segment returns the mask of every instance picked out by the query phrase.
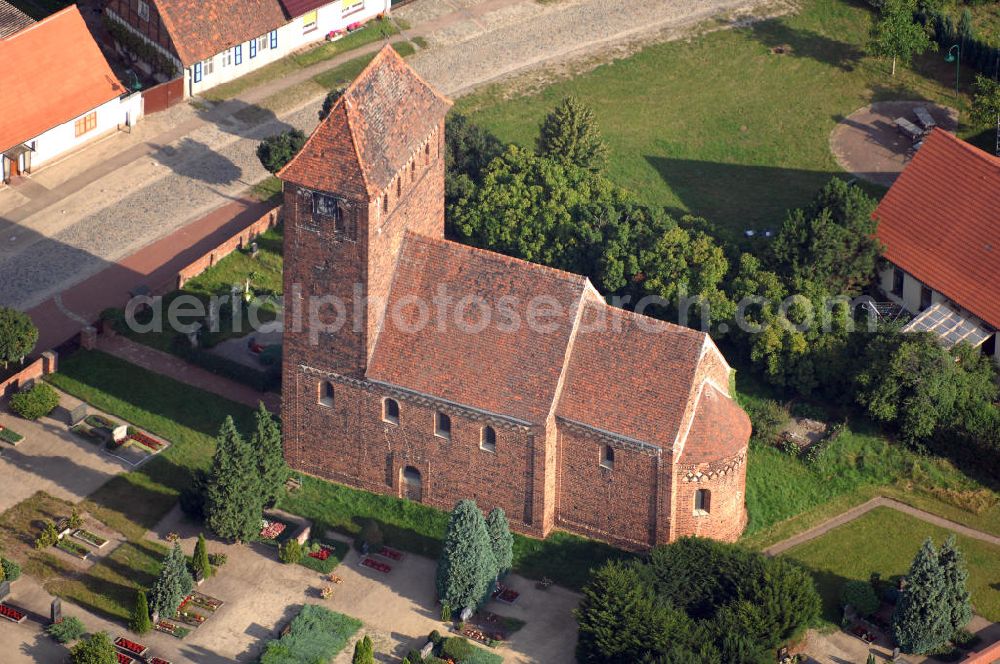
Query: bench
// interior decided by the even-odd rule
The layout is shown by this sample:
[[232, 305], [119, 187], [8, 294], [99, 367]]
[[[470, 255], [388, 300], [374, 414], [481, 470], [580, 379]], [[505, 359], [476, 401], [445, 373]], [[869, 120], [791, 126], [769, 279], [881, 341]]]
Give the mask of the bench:
[[898, 117], [894, 121], [898, 131], [908, 137], [910, 140], [915, 142], [921, 138], [923, 134], [922, 130], [904, 117]]
[[920, 106], [913, 109], [915, 115], [919, 124], [924, 130], [929, 131], [935, 127], [936, 127], [936, 123], [929, 111], [924, 107]]

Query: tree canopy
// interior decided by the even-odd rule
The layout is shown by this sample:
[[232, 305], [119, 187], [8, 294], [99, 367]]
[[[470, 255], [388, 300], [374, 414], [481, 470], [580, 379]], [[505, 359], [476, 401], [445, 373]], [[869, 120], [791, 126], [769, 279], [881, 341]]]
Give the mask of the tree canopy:
[[559, 163], [571, 165], [596, 173], [602, 171], [607, 161], [608, 149], [602, 139], [593, 110], [574, 97], [570, 96], [565, 98], [552, 110], [541, 124], [537, 144], [538, 153], [542, 156]]
[[112, 641], [109, 635], [102, 631], [93, 634], [76, 644], [71, 651], [71, 658], [72, 664], [116, 664], [116, 652]]
[[513, 555], [513, 538], [505, 512], [502, 508], [496, 507], [488, 514], [485, 522], [490, 541], [493, 554], [497, 569], [496, 575], [500, 576], [512, 569]]
[[28, 315], [15, 309], [0, 306], [0, 365], [6, 368], [10, 362], [19, 361], [31, 352], [38, 340], [38, 331]]
[[263, 167], [273, 174], [279, 171], [295, 157], [305, 144], [307, 137], [301, 130], [291, 129], [279, 134], [266, 138], [258, 145], [256, 153]]
[[194, 587], [194, 581], [187, 567], [187, 559], [180, 547], [179, 543], [175, 542], [173, 547], [164, 560], [159, 574], [153, 586], [151, 593], [152, 610], [160, 617], [172, 617], [178, 606]]
[[220, 536], [239, 541], [250, 541], [260, 532], [264, 502], [257, 454], [239, 433], [231, 417], [226, 417], [216, 441], [216, 449], [211, 470], [207, 481], [205, 510], [209, 527]]
[[897, 59], [908, 65], [913, 57], [929, 50], [937, 50], [937, 45], [931, 39], [925, 27], [915, 20], [916, 0], [884, 0], [878, 18], [873, 27], [870, 43], [870, 50], [875, 56], [892, 58], [892, 76], [895, 75]]
[[892, 630], [894, 638], [904, 652], [918, 654], [931, 652], [945, 645], [954, 633], [950, 620], [951, 616], [947, 602], [947, 580], [938, 560], [938, 553], [929, 537], [924, 543], [914, 559], [906, 579], [906, 586], [901, 593], [892, 617]]
[[454, 610], [468, 608], [475, 609], [487, 599], [498, 571], [485, 521], [481, 512], [473, 500], [461, 500], [452, 511], [437, 568], [436, 586], [439, 598]]
[[255, 451], [258, 457], [258, 467], [260, 478], [261, 490], [265, 505], [273, 504], [280, 496], [284, 489], [284, 484], [288, 477], [288, 468], [284, 458], [281, 431], [274, 418], [261, 401], [255, 414], [256, 429], [250, 438], [250, 448]]

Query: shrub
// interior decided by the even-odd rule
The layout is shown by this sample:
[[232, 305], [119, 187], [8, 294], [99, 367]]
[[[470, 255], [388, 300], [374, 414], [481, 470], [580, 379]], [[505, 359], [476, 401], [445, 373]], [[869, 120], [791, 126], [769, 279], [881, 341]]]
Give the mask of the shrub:
[[208, 556], [209, 562], [213, 567], [217, 568], [221, 567], [225, 565], [228, 559], [226, 553], [209, 553]]
[[453, 637], [445, 640], [441, 648], [441, 654], [446, 658], [461, 662], [465, 660], [473, 654], [473, 647], [465, 638], [457, 637]]
[[453, 613], [452, 609], [449, 603], [445, 601], [446, 602], [442, 602], [441, 609], [441, 622], [447, 622], [451, 621]]
[[437, 647], [442, 640], [441, 634], [436, 630], [432, 630], [428, 636], [428, 640]]
[[60, 540], [54, 524], [50, 521], [45, 521], [41, 534], [37, 537], [34, 543], [35, 548], [39, 550], [44, 549], [53, 545]]
[[45, 383], [37, 383], [28, 390], [20, 392], [11, 397], [10, 402], [11, 409], [20, 416], [28, 420], [36, 420], [51, 413], [59, 403], [59, 396], [55, 389]]
[[6, 307], [0, 307], [0, 365], [6, 368], [9, 362], [21, 361], [34, 347], [38, 339], [38, 331], [28, 315], [22, 312]]
[[349, 640], [361, 627], [361, 622], [349, 616], [333, 612], [316, 605], [305, 605], [297, 617], [292, 621], [288, 633], [279, 639], [269, 643], [260, 659], [258, 664], [298, 664], [302, 662], [328, 662], [345, 647]]
[[86, 639], [78, 643], [71, 651], [71, 660], [73, 664], [112, 664], [116, 661], [114, 647], [110, 637], [106, 632], [99, 632], [91, 635]]
[[374, 548], [380, 547], [384, 542], [383, 534], [377, 522], [371, 519], [364, 521], [359, 537], [358, 546], [360, 548], [362, 544], [367, 543], [369, 547]]
[[49, 625], [46, 629], [47, 634], [60, 643], [65, 644], [79, 639], [87, 631], [84, 625], [78, 618], [70, 616], [57, 623]]
[[129, 629], [135, 633], [141, 635], [147, 633], [152, 628], [146, 592], [140, 589], [137, 593], [136, 600], [130, 622]]
[[21, 575], [21, 569], [19, 564], [12, 560], [2, 558], [0, 561], [0, 565], [2, 568], [3, 575], [2, 579], [12, 582], [17, 580]]
[[841, 596], [842, 605], [849, 605], [855, 609], [860, 615], [866, 616], [875, 613], [878, 609], [880, 605], [879, 599], [874, 589], [870, 583], [856, 580], [850, 580], [845, 583]]
[[777, 436], [781, 427], [787, 423], [789, 418], [788, 410], [781, 404], [774, 400], [768, 399], [758, 403], [742, 403], [752, 422], [753, 436], [756, 440], [770, 444]]
[[290, 564], [297, 564], [302, 558], [303, 553], [300, 543], [294, 539], [290, 539], [283, 545], [279, 546], [279, 558], [283, 563]]
[[306, 142], [307, 137], [301, 130], [293, 129], [280, 134], [266, 138], [258, 145], [257, 152], [258, 159], [267, 170], [272, 173], [277, 173], [296, 156]]

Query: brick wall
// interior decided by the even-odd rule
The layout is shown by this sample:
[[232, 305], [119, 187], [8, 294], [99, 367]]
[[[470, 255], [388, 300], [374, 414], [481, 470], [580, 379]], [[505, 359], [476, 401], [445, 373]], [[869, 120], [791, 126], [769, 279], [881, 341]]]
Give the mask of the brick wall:
[[274, 208], [238, 233], [227, 239], [201, 257], [179, 270], [175, 280], [169, 286], [166, 290], [181, 289], [188, 280], [196, 277], [219, 261], [235, 251], [249, 245], [255, 237], [278, 224], [280, 213], [280, 208]]
[[150, 41], [177, 57], [176, 50], [173, 46], [172, 40], [161, 19], [155, 3], [150, 0], [146, 0], [149, 12], [148, 20], [141, 18], [138, 13], [138, 6], [139, 0], [110, 0], [105, 7], [134, 30]]
[[602, 449], [608, 442], [598, 436], [560, 426], [559, 432], [559, 481], [556, 525], [561, 528], [607, 541], [626, 548], [645, 548], [655, 543], [657, 512], [657, 490], [662, 483], [659, 477], [659, 455], [653, 450], [638, 451], [618, 444], [614, 445], [614, 463], [611, 469], [600, 466]]
[[24, 368], [0, 382], [0, 398], [9, 396], [18, 391], [25, 383], [36, 380], [46, 375], [56, 372], [58, 368], [58, 355], [53, 351], [47, 351], [39, 357], [28, 363]]
[[[290, 466], [313, 475], [377, 493], [396, 496], [404, 495], [402, 472], [410, 466], [420, 472], [423, 504], [450, 511], [458, 500], [472, 498], [486, 511], [498, 506], [504, 509], [515, 531], [538, 536], [545, 534], [532, 515], [533, 455], [542, 430], [497, 420], [487, 420], [468, 410], [435, 404], [431, 401], [364, 382], [297, 369], [294, 382], [285, 383], [285, 409], [294, 409], [295, 418], [285, 418], [286, 456]], [[399, 402], [399, 425], [386, 423], [382, 418], [382, 400], [388, 396]], [[435, 412], [442, 411], [451, 417], [451, 440], [435, 435]], [[481, 428], [488, 424], [496, 430], [496, 452], [480, 449]], [[322, 405], [319, 400], [321, 384], [328, 379], [334, 384], [333, 406]]]
[[[747, 451], [745, 447], [741, 452], [730, 458], [716, 462], [678, 468], [673, 530], [674, 538], [694, 535], [728, 541], [736, 541], [743, 532], [748, 518], [745, 503], [746, 457]], [[700, 489], [710, 491], [708, 514], [695, 514], [695, 494]]]

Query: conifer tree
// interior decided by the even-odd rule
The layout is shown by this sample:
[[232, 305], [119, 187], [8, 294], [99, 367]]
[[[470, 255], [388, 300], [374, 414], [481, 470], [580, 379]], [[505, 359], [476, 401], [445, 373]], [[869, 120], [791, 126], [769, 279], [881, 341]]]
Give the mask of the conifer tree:
[[497, 567], [497, 577], [502, 576], [512, 568], [513, 552], [513, 536], [510, 531], [508, 522], [503, 508], [495, 507], [486, 518], [486, 526]]
[[916, 555], [906, 579], [906, 586], [900, 596], [892, 618], [893, 635], [899, 646], [905, 653], [924, 654], [943, 646], [955, 632], [951, 628], [951, 613], [945, 605], [947, 592], [945, 576], [939, 562], [938, 553], [929, 537]]
[[260, 532], [264, 501], [261, 490], [260, 474], [255, 453], [237, 430], [231, 417], [227, 417], [222, 426], [217, 441], [217, 446], [207, 484], [206, 508], [207, 524], [219, 536], [238, 541], [249, 541]]
[[356, 642], [354, 653], [352, 659], [352, 664], [375, 664], [373, 643], [370, 636], [366, 635]]
[[256, 430], [250, 440], [250, 446], [257, 453], [261, 485], [261, 491], [265, 505], [273, 504], [280, 496], [283, 490], [283, 486], [288, 476], [288, 469], [283, 454], [283, 449], [280, 429], [272, 415], [261, 402], [256, 413]]
[[438, 564], [436, 584], [439, 598], [458, 611], [467, 608], [475, 609], [487, 598], [496, 576], [496, 563], [482, 513], [473, 500], [461, 500], [452, 512], [445, 537], [442, 554]]
[[945, 580], [945, 608], [947, 612], [952, 636], [966, 627], [972, 617], [970, 594], [967, 588], [968, 572], [965, 566], [962, 554], [956, 547], [955, 536], [951, 535], [940, 548], [938, 558]]
[[174, 546], [165, 559], [159, 575], [153, 586], [151, 595], [152, 607], [158, 616], [170, 618], [183, 600], [194, 588], [194, 582], [187, 567], [187, 560], [179, 544], [175, 542]]
[[212, 575], [212, 568], [208, 558], [206, 543], [204, 535], [200, 533], [194, 551], [192, 561], [192, 567], [197, 578], [206, 579]]
[[147, 633], [152, 628], [148, 603], [146, 594], [144, 590], [138, 590], [135, 604], [129, 625], [129, 629], [135, 633], [141, 635]]
[[596, 173], [602, 170], [607, 160], [608, 149], [602, 138], [592, 109], [582, 104], [575, 97], [567, 97], [546, 117], [541, 126], [537, 145], [538, 153], [542, 156], [561, 163], [574, 165]]

